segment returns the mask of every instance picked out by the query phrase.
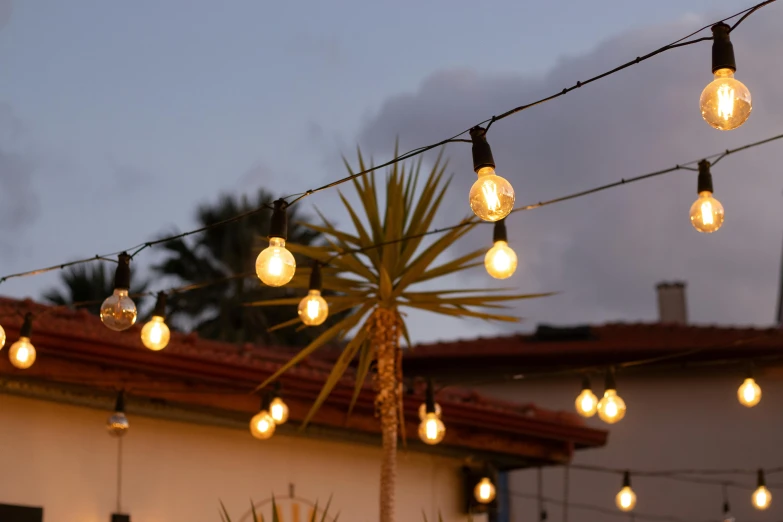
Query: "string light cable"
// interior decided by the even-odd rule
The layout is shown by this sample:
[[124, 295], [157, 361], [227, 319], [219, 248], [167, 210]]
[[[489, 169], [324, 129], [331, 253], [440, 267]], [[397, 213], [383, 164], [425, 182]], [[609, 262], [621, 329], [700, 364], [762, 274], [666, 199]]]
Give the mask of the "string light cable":
[[[310, 195], [345, 183], [450, 143], [459, 142], [475, 143], [475, 141], [459, 138], [484, 125], [488, 125], [483, 131], [485, 135], [494, 123], [531, 108], [560, 97], [574, 90], [597, 81], [670, 50], [706, 41], [713, 41], [714, 37], [691, 38], [700, 33], [719, 24], [738, 18], [737, 22], [729, 28], [729, 33], [752, 14], [777, 0], [766, 0], [716, 22], [707, 25], [671, 43], [646, 54], [635, 58], [599, 75], [580, 81], [553, 94], [532, 102], [515, 107], [500, 114], [490, 117], [451, 137], [432, 144], [415, 148], [386, 162], [349, 175], [319, 187], [302, 192], [289, 195], [282, 198], [290, 206]], [[133, 247], [109, 254], [94, 256], [25, 272], [0, 277], [0, 284], [13, 278], [36, 275], [98, 260], [108, 260], [124, 252], [129, 252], [132, 259], [142, 251], [156, 245], [172, 241], [242, 220], [265, 210], [276, 210], [272, 206], [266, 204], [211, 224], [181, 233], [141, 243]], [[531, 209], [533, 205], [515, 209], [514, 211]], [[610, 187], [593, 189], [594, 191], [603, 190]], [[567, 199], [580, 196], [571, 194]], [[535, 206], [544, 206], [541, 201]], [[550, 204], [557, 201], [551, 201], [545, 204]], [[620, 184], [629, 182], [625, 180]]]

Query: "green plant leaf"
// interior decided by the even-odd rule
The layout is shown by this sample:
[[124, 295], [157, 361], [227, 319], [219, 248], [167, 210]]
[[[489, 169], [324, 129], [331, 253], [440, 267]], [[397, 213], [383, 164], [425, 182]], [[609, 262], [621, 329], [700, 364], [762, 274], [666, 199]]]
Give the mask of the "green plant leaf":
[[310, 520], [310, 522], [316, 522], [316, 518], [318, 510], [318, 501], [317, 499], [313, 508], [312, 514]]
[[[321, 522], [326, 522], [326, 518], [331, 504], [332, 499], [332, 495], [330, 495], [330, 496], [325, 507], [321, 518]], [[336, 522], [336, 518], [335, 516], [335, 520]]]
[[356, 372], [354, 391], [348, 411], [348, 415], [352, 414], [353, 409], [366, 380], [368, 372], [374, 357], [374, 353], [373, 348], [370, 342], [366, 340], [361, 347], [359, 361]]
[[221, 518], [221, 519], [225, 521], [226, 522], [231, 522], [231, 520], [226, 508], [222, 500], [220, 500], [221, 512], [220, 510]]
[[251, 510], [252, 518], [253, 522], [263, 522], [263, 518], [262, 516], [259, 520], [259, 517], [255, 509], [254, 503], [253, 503], [252, 499], [250, 500], [251, 506]]
[[271, 498], [272, 506], [272, 522], [280, 522], [280, 518], [277, 505], [276, 504], [276, 500], [274, 495], [273, 493]]

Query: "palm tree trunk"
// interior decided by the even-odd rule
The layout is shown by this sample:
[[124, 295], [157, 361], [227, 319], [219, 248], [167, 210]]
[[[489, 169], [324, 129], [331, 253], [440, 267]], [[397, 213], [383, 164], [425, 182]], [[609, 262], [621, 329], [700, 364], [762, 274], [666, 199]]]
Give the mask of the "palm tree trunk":
[[383, 450], [380, 485], [380, 522], [394, 522], [397, 441], [398, 437], [398, 407], [399, 399], [396, 362], [399, 343], [398, 315], [395, 310], [378, 307], [374, 313], [375, 321], [373, 339], [378, 366], [376, 381], [376, 406], [381, 422]]

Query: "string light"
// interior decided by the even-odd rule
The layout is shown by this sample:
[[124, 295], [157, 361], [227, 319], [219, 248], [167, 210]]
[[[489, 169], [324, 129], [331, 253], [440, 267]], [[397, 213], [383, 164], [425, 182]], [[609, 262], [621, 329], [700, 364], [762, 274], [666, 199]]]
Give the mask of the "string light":
[[477, 126], [470, 130], [474, 170], [478, 176], [478, 180], [471, 187], [469, 198], [470, 207], [476, 216], [485, 221], [498, 221], [506, 217], [514, 207], [515, 197], [513, 188], [509, 182], [495, 173], [495, 165], [491, 150], [486, 138], [486, 129]]
[[479, 503], [488, 504], [492, 502], [496, 496], [496, 487], [488, 477], [483, 477], [476, 485], [474, 489], [474, 494], [475, 498]]
[[121, 437], [125, 435], [129, 429], [129, 422], [125, 414], [125, 399], [124, 392], [120, 391], [117, 396], [114, 412], [107, 420], [106, 427], [110, 436], [117, 437]]
[[750, 92], [744, 84], [734, 78], [736, 65], [733, 48], [729, 34], [732, 27], [722, 22], [712, 26], [713, 37], [712, 56], [712, 70], [715, 79], [705, 87], [700, 98], [700, 104], [702, 116], [707, 123], [714, 128], [721, 130], [732, 130], [738, 128], [749, 118], [752, 108]]
[[419, 426], [418, 433], [421, 440], [427, 444], [431, 445], [435, 445], [441, 442], [445, 435], [445, 426], [435, 408], [434, 393], [431, 381], [428, 380], [427, 385], [425, 403], [425, 414]]
[[613, 368], [606, 373], [605, 393], [597, 406], [598, 416], [605, 422], [611, 424], [618, 422], [624, 418], [626, 411], [626, 406], [624, 400], [617, 394]]
[[166, 293], [160, 292], [157, 297], [156, 304], [150, 321], [146, 323], [141, 332], [141, 339], [144, 346], [151, 350], [156, 351], [164, 349], [170, 341], [170, 331], [165, 322], [166, 302]]
[[264, 440], [271, 438], [275, 431], [275, 427], [276, 425], [273, 417], [269, 412], [271, 406], [269, 394], [267, 393], [262, 397], [261, 409], [251, 420], [249, 426], [251, 434], [257, 439]]
[[12, 365], [20, 369], [28, 369], [33, 365], [36, 359], [36, 349], [30, 341], [32, 325], [32, 319], [33, 317], [31, 313], [26, 313], [20, 332], [19, 340], [12, 344], [9, 350], [9, 358]]
[[598, 406], [598, 400], [595, 394], [592, 392], [589, 377], [583, 376], [582, 387], [581, 393], [577, 397], [575, 401], [576, 412], [581, 416], [587, 418], [593, 417], [596, 414]]
[[288, 420], [289, 414], [289, 409], [286, 403], [282, 399], [280, 395], [280, 385], [278, 381], [275, 386], [274, 396], [270, 404], [269, 411], [276, 425], [284, 424]]
[[103, 323], [110, 329], [116, 331], [123, 331], [134, 325], [137, 317], [137, 310], [135, 304], [128, 294], [130, 285], [130, 263], [131, 257], [124, 252], [118, 255], [118, 266], [115, 273], [115, 282], [113, 294], [104, 300], [100, 309], [100, 316]]
[[747, 407], [753, 407], [760, 402], [762, 395], [761, 389], [754, 379], [751, 370], [746, 378], [737, 390], [737, 394], [740, 404]]
[[615, 499], [617, 507], [624, 512], [629, 512], [633, 510], [636, 505], [637, 499], [635, 492], [631, 489], [630, 472], [626, 471], [623, 476], [622, 488], [617, 494]]
[[4, 346], [6, 341], [6, 335], [5, 331], [1, 325], [0, 326], [0, 348], [1, 350]]
[[325, 322], [328, 316], [328, 304], [321, 295], [322, 279], [320, 263], [316, 261], [313, 266], [310, 277], [308, 295], [301, 300], [298, 306], [298, 314], [304, 324], [308, 326], [318, 326]]
[[282, 198], [274, 202], [274, 209], [271, 219], [269, 237], [269, 246], [260, 253], [256, 261], [256, 273], [260, 280], [269, 286], [278, 287], [287, 284], [294, 276], [296, 265], [293, 255], [285, 247], [287, 236], [287, 219], [286, 210], [287, 204]]
[[757, 488], [752, 495], [752, 505], [758, 510], [766, 510], [770, 505], [772, 498], [770, 491], [766, 488], [764, 471], [760, 469], [757, 474]]
[[496, 279], [505, 279], [513, 275], [517, 267], [518, 262], [516, 253], [508, 245], [507, 233], [504, 218], [494, 223], [493, 238], [494, 246], [488, 250], [485, 256], [484, 264], [489, 275]]
[[698, 198], [691, 207], [690, 212], [690, 219], [693, 226], [698, 232], [711, 233], [716, 231], [722, 226], [724, 219], [724, 209], [721, 203], [713, 197], [713, 189], [712, 178], [710, 170], [710, 162], [706, 160], [702, 160], [698, 164], [699, 171], [697, 185]]

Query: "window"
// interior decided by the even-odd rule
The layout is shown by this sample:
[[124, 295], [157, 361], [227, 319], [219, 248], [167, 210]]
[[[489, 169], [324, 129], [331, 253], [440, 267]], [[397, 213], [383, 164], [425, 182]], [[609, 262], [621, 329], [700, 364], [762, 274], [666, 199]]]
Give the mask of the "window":
[[0, 504], [0, 521], [5, 522], [43, 522], [43, 508], [37, 507], [31, 507]]

